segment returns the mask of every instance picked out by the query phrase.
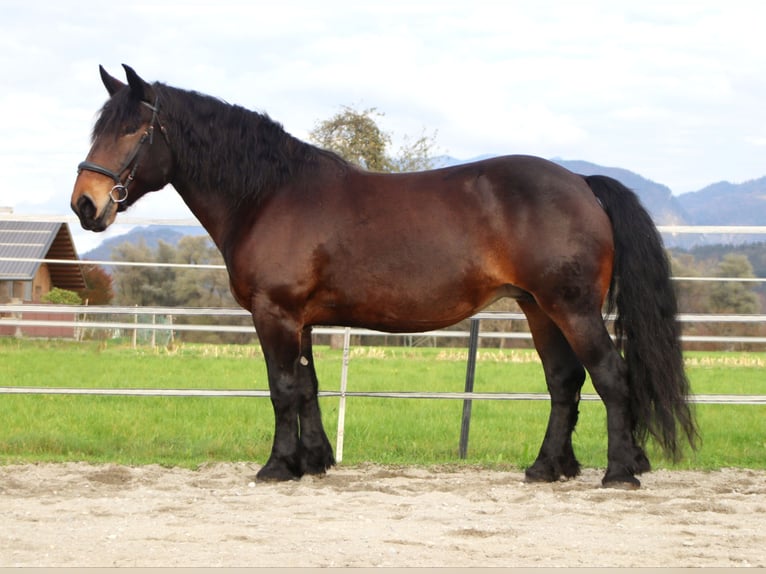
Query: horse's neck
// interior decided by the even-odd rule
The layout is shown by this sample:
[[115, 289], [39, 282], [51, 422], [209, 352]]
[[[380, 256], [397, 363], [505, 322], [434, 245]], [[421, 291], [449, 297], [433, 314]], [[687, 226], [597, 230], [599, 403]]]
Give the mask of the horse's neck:
[[216, 206], [216, 195], [202, 193], [193, 186], [185, 184], [184, 181], [172, 182], [172, 184], [192, 213], [208, 233], [213, 241], [220, 250], [225, 240], [225, 223], [227, 215], [223, 205], [220, 200]]
[[[200, 122], [184, 109], [189, 105], [182, 100], [173, 114], [167, 117], [167, 126], [171, 134], [168, 139], [174, 161], [173, 172], [170, 182], [194, 215], [208, 232], [220, 250], [225, 241], [226, 228], [231, 208], [223, 189], [213, 189], [209, 182], [215, 179], [206, 169], [214, 169], [217, 159], [213, 154], [226, 152], [211, 145], [204, 151], [191, 152], [183, 147], [189, 145], [184, 139], [184, 127]], [[177, 98], [187, 97], [182, 90], [178, 90]], [[216, 138], [215, 133], [209, 133], [210, 138]]]
[[[249, 123], [251, 132], [242, 134], [236, 114], [234, 136], [228, 131], [232, 125], [232, 116], [228, 118], [228, 128], [214, 124], [211, 132], [202, 135], [208, 138], [195, 150], [183, 149], [189, 142], [183, 140], [184, 126], [198, 124], [207, 125], [209, 119], [194, 118], [184, 107], [178, 107], [175, 117], [169, 117], [167, 122], [177, 126], [170, 137], [171, 147], [177, 146], [173, 154], [175, 163], [172, 183], [183, 199], [220, 248], [226, 243], [228, 234], [243, 214], [249, 218], [267, 197], [294, 182], [296, 177], [307, 177], [307, 161], [317, 168], [323, 160], [316, 157], [316, 149], [286, 133], [280, 125], [257, 113], [243, 111], [241, 120]], [[220, 125], [226, 125], [223, 116], [232, 112], [222, 104]], [[253, 145], [268, 148], [271, 153], [253, 153]], [[234, 113], [240, 113], [241, 108], [237, 108]]]

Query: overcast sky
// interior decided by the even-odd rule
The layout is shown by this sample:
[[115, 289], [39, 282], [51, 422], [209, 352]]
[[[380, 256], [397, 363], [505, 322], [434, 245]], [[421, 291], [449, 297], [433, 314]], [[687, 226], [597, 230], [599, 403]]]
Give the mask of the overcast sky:
[[[145, 2], [0, 0], [0, 115], [0, 206], [11, 206], [17, 214], [70, 214], [68, 205], [77, 165], [87, 154], [91, 126], [106, 95], [98, 75], [99, 63], [122, 78], [121, 62], [129, 64], [145, 79], [204, 92], [270, 115], [303, 140], [316, 123], [333, 115], [342, 106], [375, 107], [386, 114], [380, 125], [397, 138], [436, 132], [437, 152], [464, 159], [484, 154], [527, 153], [626, 168], [683, 194], [722, 180], [741, 182], [766, 175], [766, 2], [737, 0], [545, 1], [362, 1], [310, 0]], [[144, 199], [128, 213], [132, 216], [192, 217], [170, 188]]]

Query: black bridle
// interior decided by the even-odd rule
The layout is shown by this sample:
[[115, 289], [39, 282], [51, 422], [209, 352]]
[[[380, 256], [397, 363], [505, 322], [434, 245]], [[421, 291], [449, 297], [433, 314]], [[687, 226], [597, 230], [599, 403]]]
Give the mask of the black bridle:
[[[138, 157], [141, 149], [146, 142], [151, 146], [153, 142], [155, 122], [159, 125], [161, 132], [167, 141], [167, 135], [164, 127], [159, 121], [158, 98], [153, 105], [144, 101], [139, 102], [152, 111], [152, 116], [148, 126], [136, 146], [116, 172], [90, 161], [83, 161], [78, 166], [78, 174], [85, 170], [101, 174], [111, 178], [115, 183], [109, 193], [110, 200], [115, 203], [120, 204], [128, 199], [128, 187], [134, 179], [139, 166]], [[123, 182], [121, 175], [130, 168], [127, 179]]]

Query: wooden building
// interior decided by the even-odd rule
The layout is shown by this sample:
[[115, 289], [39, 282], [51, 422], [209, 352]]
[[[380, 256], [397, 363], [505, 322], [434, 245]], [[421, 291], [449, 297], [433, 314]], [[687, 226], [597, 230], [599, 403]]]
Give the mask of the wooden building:
[[[14, 220], [0, 220], [0, 304], [39, 304], [53, 287], [75, 291], [86, 288], [81, 266], [57, 261], [70, 260], [77, 261], [78, 257], [67, 222]], [[72, 335], [73, 329], [37, 327], [5, 327], [0, 320], [0, 335], [20, 335], [54, 337]], [[43, 320], [55, 317], [42, 317], [40, 313], [33, 314], [24, 312], [24, 319]]]

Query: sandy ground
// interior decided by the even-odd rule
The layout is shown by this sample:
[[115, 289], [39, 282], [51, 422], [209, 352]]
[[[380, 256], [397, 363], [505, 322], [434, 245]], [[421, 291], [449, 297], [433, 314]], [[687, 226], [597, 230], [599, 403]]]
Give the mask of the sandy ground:
[[766, 471], [726, 470], [717, 472], [655, 471], [642, 477], [643, 487], [635, 492], [600, 488], [601, 471], [587, 470], [575, 480], [553, 484], [524, 484], [522, 473], [466, 469], [445, 471], [369, 466], [335, 468], [325, 477], [308, 477], [296, 482], [273, 484], [251, 482], [258, 466], [246, 464], [220, 464], [193, 471], [157, 467], [72, 464], [0, 466], [0, 566], [456, 566], [766, 566]]

